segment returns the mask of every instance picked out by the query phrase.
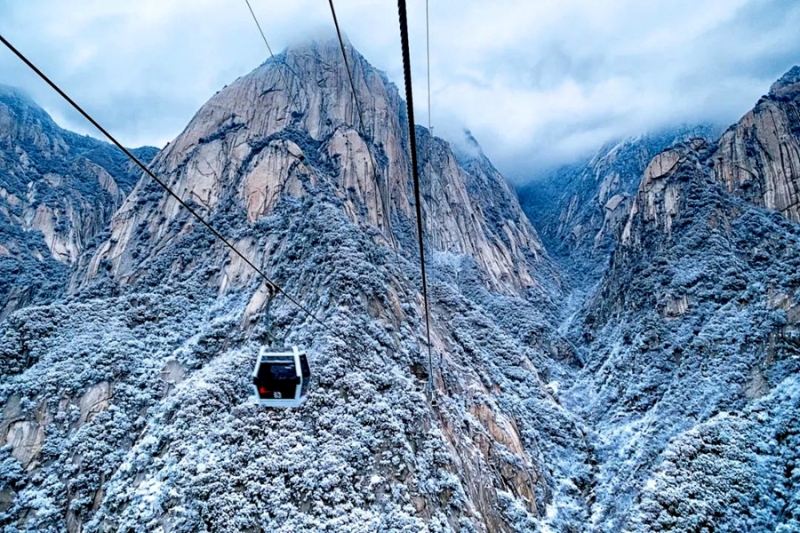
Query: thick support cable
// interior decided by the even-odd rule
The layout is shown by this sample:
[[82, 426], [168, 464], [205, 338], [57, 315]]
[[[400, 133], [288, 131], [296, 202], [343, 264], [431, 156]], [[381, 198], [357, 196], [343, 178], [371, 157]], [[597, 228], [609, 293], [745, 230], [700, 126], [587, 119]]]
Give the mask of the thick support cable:
[[118, 141], [89, 114], [25, 56], [0, 34], [0, 41], [16, 55], [32, 70], [86, 119], [112, 143], [118, 148], [181, 205], [195, 218], [205, 226], [211, 233], [255, 271], [267, 284], [270, 289], [283, 295], [295, 306], [333, 335], [338, 337], [337, 333], [319, 319], [309, 310], [288, 294], [278, 285], [274, 282], [258, 267], [238, 250], [208, 222], [174, 192], [143, 163]]
[[415, 129], [413, 98], [407, 16], [405, 0], [398, 0], [398, 7], [402, 49], [407, 110], [409, 127], [412, 174], [414, 186], [415, 206], [416, 212], [418, 240], [425, 312], [426, 334], [429, 366], [428, 385], [429, 391], [433, 391], [432, 352], [430, 332], [430, 310], [428, 297], [423, 232], [422, 211]]
[[[428, 181], [431, 187], [433, 187], [433, 163], [432, 152], [434, 139], [432, 123], [431, 100], [431, 83], [430, 40], [429, 7], [429, 0], [426, 0], [426, 53], [427, 77], [428, 131], [429, 135], [428, 148]], [[432, 374], [432, 362], [429, 350], [429, 373]], [[440, 352], [439, 357], [439, 363], [441, 367], [442, 355]]]

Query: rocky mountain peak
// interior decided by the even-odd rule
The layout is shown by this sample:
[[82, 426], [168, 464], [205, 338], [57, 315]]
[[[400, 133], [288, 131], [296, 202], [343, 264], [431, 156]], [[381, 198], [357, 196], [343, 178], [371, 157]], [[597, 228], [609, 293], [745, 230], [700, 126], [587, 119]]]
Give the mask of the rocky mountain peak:
[[[40, 298], [50, 298], [59, 292], [67, 268], [73, 265], [94, 236], [104, 230], [113, 213], [139, 178], [123, 153], [107, 144], [60, 128], [44, 110], [21, 90], [0, 85], [0, 273], [0, 320], [16, 309]], [[146, 161], [153, 157], [156, 149], [144, 148], [136, 151]]]
[[[271, 214], [283, 197], [301, 198], [320, 193], [338, 199], [352, 222], [376, 229], [385, 245], [409, 253], [416, 253], [413, 226], [414, 209], [410, 170], [408, 125], [403, 103], [395, 86], [350, 46], [346, 46], [358, 100], [356, 105], [337, 40], [318, 40], [292, 47], [221, 90], [201, 108], [183, 132], [165, 148], [153, 164], [182, 198], [195, 202], [205, 214], [235, 206], [246, 215], [238, 223], [253, 223]], [[467, 164], [459, 162], [448, 142], [428, 136], [420, 140], [426, 233], [434, 250], [470, 256], [486, 276], [488, 285], [497, 290], [519, 290], [552, 283], [552, 271], [546, 275], [548, 282], [535, 281], [538, 262], [548, 263], [537, 235], [520, 209], [513, 192], [486, 158]], [[181, 215], [174, 198], [153, 196], [148, 184], [142, 181], [113, 220], [111, 238], [99, 251], [88, 268], [88, 278], [94, 278], [103, 259], [111, 260], [116, 280], [130, 277], [142, 264], [130, 255], [141, 239], [131, 225], [146, 224], [150, 229], [147, 239], [169, 237], [163, 229]], [[498, 210], [488, 203], [504, 206]]]
[[[20, 118], [26, 115], [35, 115], [40, 121], [52, 125], [56, 125], [46, 113], [26, 92], [21, 89], [11, 86], [0, 84], [0, 102], [12, 113]], [[0, 131], [0, 135], [7, 136], [9, 132], [4, 129]]]
[[[14, 115], [21, 119], [26, 115], [36, 115], [38, 119], [51, 125], [54, 125], [53, 121], [35, 101], [24, 91], [16, 87], [0, 84], [0, 102], [8, 111], [10, 115]], [[0, 131], [0, 135], [4, 136], [8, 136], [9, 132], [5, 128]]]
[[[568, 264], [575, 264], [579, 279], [597, 279], [608, 263], [606, 259], [617, 245], [617, 238], [628, 220], [631, 207], [640, 188], [646, 170], [663, 150], [680, 145], [693, 138], [716, 139], [720, 132], [713, 124], [686, 125], [608, 142], [586, 161], [560, 168], [548, 176], [521, 189], [520, 194], [524, 208], [545, 241], [550, 252], [566, 259]], [[594, 273], [588, 278], [583, 275], [586, 271]]]
[[453, 141], [452, 146], [454, 153], [459, 160], [467, 162], [484, 159], [485, 156], [481, 147], [477, 140], [473, 135], [470, 130], [465, 129], [461, 131], [461, 136]]
[[61, 156], [67, 151], [67, 146], [59, 131], [58, 127], [48, 114], [23, 91], [9, 86], [0, 85], [0, 143], [8, 145], [17, 144], [45, 152], [51, 156]]
[[773, 84], [770, 88], [769, 95], [774, 96], [779, 95], [787, 92], [791, 90], [800, 90], [800, 70], [800, 65], [794, 66]]
[[[249, 74], [238, 79], [218, 92], [208, 103], [201, 108], [182, 134], [172, 143], [170, 153], [181, 154], [180, 148], [214, 140], [212, 136], [227, 133], [219, 128], [240, 128], [246, 126], [249, 136], [267, 136], [288, 128], [304, 131], [314, 139], [324, 138], [343, 126], [360, 130], [360, 119], [353, 96], [337, 39], [316, 39], [292, 46], [276, 56], [274, 61], [270, 58]], [[390, 87], [382, 73], [373, 68], [353, 47], [347, 44], [346, 48], [367, 132], [372, 132], [383, 117], [375, 108], [376, 104], [391, 97], [387, 92]], [[366, 92], [371, 89], [379, 90], [375, 96]]]

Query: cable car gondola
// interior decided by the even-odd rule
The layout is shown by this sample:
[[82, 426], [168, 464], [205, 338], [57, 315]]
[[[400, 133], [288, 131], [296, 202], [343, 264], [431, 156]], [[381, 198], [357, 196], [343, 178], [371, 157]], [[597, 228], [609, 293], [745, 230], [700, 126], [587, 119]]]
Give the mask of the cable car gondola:
[[311, 376], [310, 368], [306, 353], [299, 351], [295, 345], [291, 352], [267, 352], [266, 348], [262, 347], [259, 353], [253, 374], [253, 387], [255, 394], [254, 399], [261, 406], [283, 408], [297, 407], [303, 404], [307, 397]]

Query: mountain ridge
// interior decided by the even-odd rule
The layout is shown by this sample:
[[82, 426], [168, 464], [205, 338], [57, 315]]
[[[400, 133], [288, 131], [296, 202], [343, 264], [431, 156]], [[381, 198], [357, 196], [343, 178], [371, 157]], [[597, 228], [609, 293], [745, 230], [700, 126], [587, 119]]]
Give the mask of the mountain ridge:
[[[730, 136], [739, 134], [764, 104], [764, 100], [718, 140], [692, 138], [672, 145], [649, 161], [624, 216], [615, 227], [615, 242], [600, 280], [567, 326], [567, 337], [579, 347], [581, 367], [562, 399], [593, 429], [590, 439], [600, 465], [593, 490], [597, 497], [596, 520], [612, 531], [696, 531], [708, 526], [720, 531], [793, 530], [797, 525], [796, 489], [785, 475], [797, 459], [792, 440], [774, 435], [796, 433], [797, 347], [800, 294], [800, 229], [788, 212], [720, 178], [720, 163], [730, 165]], [[761, 167], [751, 179], [781, 183], [790, 191], [793, 177], [777, 167]], [[763, 139], [774, 140], [775, 130], [756, 128], [748, 130]], [[749, 153], [751, 158], [768, 158], [769, 142]], [[791, 109], [798, 99], [796, 94], [786, 101], [765, 104]], [[797, 147], [798, 135], [780, 135], [780, 143]], [[765, 410], [774, 414], [770, 420], [751, 413]], [[768, 487], [782, 487], [774, 495]]]

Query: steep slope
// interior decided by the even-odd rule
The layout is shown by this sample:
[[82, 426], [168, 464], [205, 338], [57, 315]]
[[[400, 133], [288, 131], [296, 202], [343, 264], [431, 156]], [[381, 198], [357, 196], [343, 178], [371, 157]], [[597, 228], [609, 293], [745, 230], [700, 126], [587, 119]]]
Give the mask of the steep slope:
[[[417, 127], [421, 166], [423, 171], [426, 234], [432, 235], [431, 244], [434, 250], [454, 254], [462, 254], [475, 258], [479, 266], [489, 274], [490, 286], [495, 291], [508, 292], [510, 288], [533, 289], [529, 295], [551, 297], [559, 292], [559, 276], [545, 253], [541, 241], [522, 210], [517, 197], [503, 177], [486, 156], [473, 136], [467, 131], [463, 142], [452, 145], [438, 138], [431, 138], [426, 129]], [[451, 225], [444, 231], [438, 227], [443, 224]], [[461, 235], [458, 240], [448, 235]], [[458, 242], [467, 238], [467, 243]]]
[[796, 436], [800, 431], [797, 415], [800, 362], [800, 225], [791, 220], [791, 212], [751, 194], [747, 184], [731, 189], [728, 180], [719, 181], [720, 169], [733, 168], [730, 131], [716, 145], [697, 139], [676, 145], [655, 157], [648, 165], [620, 230], [610, 267], [571, 329], [572, 342], [586, 346], [579, 351], [583, 366], [577, 379], [561, 398], [563, 403], [593, 428], [589, 438], [598, 466], [593, 479], [592, 523], [598, 531], [792, 531], [798, 528], [800, 510], [795, 472], [798, 459]]
[[[154, 160], [154, 169], [254, 261], [330, 328], [325, 330], [281, 297], [271, 297], [262, 282], [148, 180], [140, 181], [111, 220], [109, 236], [95, 251], [81, 257], [70, 303], [22, 309], [2, 323], [0, 399], [5, 405], [0, 433], [0, 524], [24, 530], [315, 531], [535, 531], [549, 504], [554, 482], [584, 466], [558, 460], [559, 439], [580, 441], [580, 427], [553, 400], [545, 383], [561, 369], [549, 356], [557, 350], [548, 320], [560, 281], [509, 187], [485, 156], [456, 157], [447, 143], [420, 130], [426, 232], [432, 256], [431, 295], [437, 405], [430, 405], [421, 389], [427, 377], [405, 118], [397, 90], [353, 50], [349, 48], [368, 131], [361, 135], [336, 42], [318, 42], [289, 50], [219, 92]], [[248, 378], [259, 346], [306, 346], [317, 381], [304, 409], [268, 411], [246, 402]], [[294, 90], [287, 96], [278, 69], [284, 69]]]
[[[0, 320], [25, 303], [63, 291], [66, 274], [93, 237], [105, 229], [113, 214], [138, 178], [124, 155], [109, 145], [59, 128], [45, 112], [20, 91], [0, 85], [0, 221]], [[155, 154], [155, 148], [142, 148], [136, 152], [146, 160]]]

